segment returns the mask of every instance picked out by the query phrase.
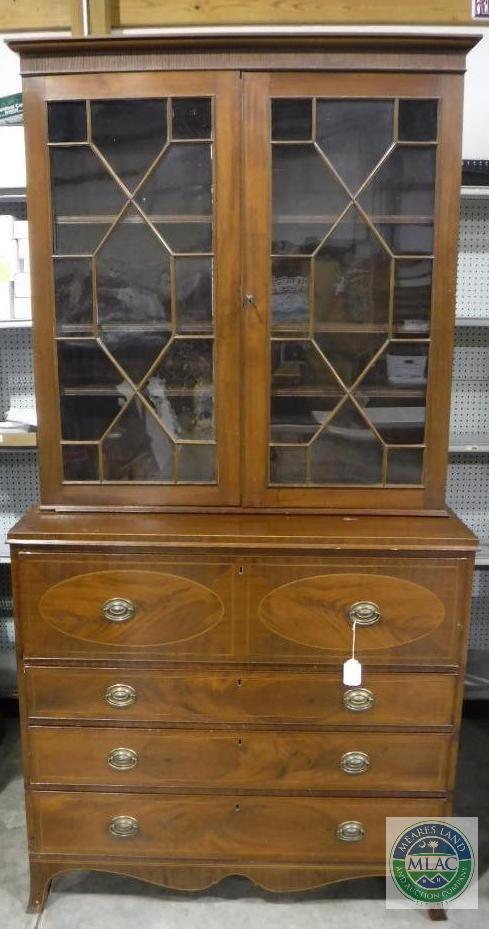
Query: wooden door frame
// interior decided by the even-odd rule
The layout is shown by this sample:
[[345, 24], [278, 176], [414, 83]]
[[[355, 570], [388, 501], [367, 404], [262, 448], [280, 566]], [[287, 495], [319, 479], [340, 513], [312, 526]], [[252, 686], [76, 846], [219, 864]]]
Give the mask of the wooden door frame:
[[[239, 330], [235, 322], [240, 310], [239, 203], [235, 180], [239, 173], [240, 108], [239, 103], [240, 82], [238, 73], [201, 71], [165, 71], [160, 73], [76, 74], [24, 79], [29, 215], [31, 238], [34, 318], [33, 327], [36, 390], [39, 410], [39, 455], [41, 479], [41, 503], [45, 506], [92, 508], [122, 506], [144, 508], [227, 506], [238, 505], [240, 481]], [[60, 443], [60, 416], [55, 334], [55, 322], [49, 153], [47, 143], [47, 102], [52, 100], [163, 97], [173, 95], [184, 96], [212, 95], [215, 100], [215, 310], [215, 410], [218, 467], [217, 485], [144, 483], [63, 483]]]
[[[369, 73], [299, 74], [294, 72], [264, 74], [254, 73], [244, 75], [244, 179], [243, 214], [245, 227], [243, 290], [254, 295], [255, 302], [247, 312], [244, 335], [245, 380], [244, 439], [244, 506], [266, 507], [379, 512], [387, 510], [444, 513], [455, 303], [457, 238], [461, 160], [462, 81], [458, 75]], [[440, 99], [435, 212], [435, 230], [430, 364], [428, 384], [424, 486], [420, 488], [348, 487], [268, 487], [269, 383], [269, 341], [271, 192], [269, 101], [274, 94], [292, 97], [310, 96], [316, 94], [363, 97], [432, 97]]]

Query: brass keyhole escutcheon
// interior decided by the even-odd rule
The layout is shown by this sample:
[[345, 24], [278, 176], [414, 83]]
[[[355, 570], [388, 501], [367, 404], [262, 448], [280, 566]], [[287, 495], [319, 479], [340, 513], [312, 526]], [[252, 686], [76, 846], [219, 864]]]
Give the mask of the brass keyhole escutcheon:
[[351, 605], [348, 611], [348, 616], [351, 622], [354, 622], [358, 625], [366, 626], [375, 624], [379, 622], [381, 618], [381, 612], [379, 607], [376, 603], [369, 601], [358, 601]]

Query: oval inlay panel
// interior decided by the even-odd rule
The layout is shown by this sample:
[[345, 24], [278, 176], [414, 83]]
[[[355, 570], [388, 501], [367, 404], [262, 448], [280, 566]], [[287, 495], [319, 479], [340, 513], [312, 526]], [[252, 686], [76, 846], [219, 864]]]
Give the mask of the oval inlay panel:
[[[175, 644], [202, 635], [222, 619], [224, 608], [222, 601], [212, 590], [191, 579], [161, 572], [133, 570], [96, 572], [75, 576], [50, 587], [40, 600], [39, 609], [43, 618], [58, 631], [78, 639], [108, 646], [146, 647]], [[135, 607], [135, 616], [125, 622], [110, 622], [103, 617], [101, 607], [110, 598], [122, 598], [132, 601]]]
[[361, 627], [357, 625], [356, 646], [359, 653], [369, 650], [378, 650], [398, 647], [428, 635], [442, 623], [445, 617], [445, 608], [439, 597], [425, 587], [403, 579], [379, 575], [355, 574], [330, 574], [303, 578], [278, 587], [265, 596], [258, 607], [259, 618], [268, 629], [285, 639], [306, 646], [336, 651], [348, 652], [351, 647], [351, 622], [348, 618], [348, 612], [352, 604], [359, 601], [373, 601], [380, 607], [381, 617], [379, 624]]

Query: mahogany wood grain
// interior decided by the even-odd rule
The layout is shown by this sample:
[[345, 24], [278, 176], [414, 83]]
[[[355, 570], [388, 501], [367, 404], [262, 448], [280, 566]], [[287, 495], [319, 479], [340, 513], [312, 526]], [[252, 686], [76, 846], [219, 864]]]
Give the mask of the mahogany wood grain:
[[[385, 861], [385, 817], [399, 815], [399, 799], [322, 798], [312, 797], [177, 796], [134, 794], [32, 791], [31, 803], [34, 831], [32, 851], [46, 854], [108, 855], [117, 858], [129, 855], [172, 860], [256, 861], [326, 864]], [[442, 809], [444, 800], [404, 798], [402, 802], [403, 815], [417, 817], [432, 815]], [[121, 839], [110, 834], [108, 827], [112, 817], [130, 816], [139, 823], [139, 834]], [[342, 842], [336, 838], [336, 827], [345, 820], [360, 821], [366, 829], [365, 838], [357, 842]]]
[[[118, 790], [123, 788], [202, 790], [222, 791], [230, 789], [269, 794], [298, 791], [322, 793], [333, 791], [358, 794], [373, 792], [396, 793], [445, 792], [451, 737], [442, 734], [368, 733], [337, 732], [321, 733], [234, 731], [216, 732], [140, 729], [55, 728], [40, 726], [29, 729], [32, 786], [88, 786]], [[367, 754], [370, 768], [359, 775], [346, 773], [339, 765], [344, 754], [355, 751]], [[136, 753], [137, 760], [133, 768], [118, 771], [109, 765], [109, 754], [121, 746]]]
[[[147, 723], [169, 726], [228, 726], [234, 724], [318, 728], [345, 727], [351, 729], [382, 726], [421, 729], [445, 728], [453, 725], [457, 677], [451, 674], [365, 673], [363, 684], [374, 696], [374, 705], [366, 711], [350, 711], [344, 707], [340, 665], [335, 672], [310, 671], [270, 672], [237, 668], [235, 673], [212, 671], [137, 670], [131, 667], [112, 669], [45, 667], [27, 667], [24, 675], [29, 718], [33, 721], [117, 722], [122, 725]], [[105, 700], [106, 689], [116, 683], [128, 684], [136, 690], [136, 702], [122, 709], [111, 706]]]

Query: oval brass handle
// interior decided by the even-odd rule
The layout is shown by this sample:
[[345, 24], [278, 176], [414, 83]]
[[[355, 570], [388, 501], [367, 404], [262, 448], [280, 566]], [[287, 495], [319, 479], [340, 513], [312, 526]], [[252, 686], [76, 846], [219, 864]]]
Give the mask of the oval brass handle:
[[366, 830], [362, 823], [355, 821], [344, 821], [337, 826], [336, 831], [336, 838], [345, 842], [356, 842], [362, 840], [366, 834]]
[[375, 701], [373, 693], [368, 688], [352, 688], [345, 691], [343, 698], [344, 705], [348, 710], [357, 712], [369, 710], [373, 706]]
[[112, 684], [106, 689], [105, 699], [108, 704], [114, 707], [121, 708], [129, 707], [136, 702], [137, 696], [135, 688], [127, 684]]
[[130, 748], [120, 747], [110, 751], [107, 757], [107, 761], [109, 766], [114, 769], [123, 771], [132, 769], [137, 765], [139, 760], [137, 752]]
[[113, 817], [108, 826], [110, 833], [116, 837], [121, 838], [131, 837], [137, 835], [139, 831], [139, 826], [137, 820], [131, 816], [121, 815]]
[[130, 600], [123, 598], [111, 598], [104, 603], [101, 608], [104, 618], [109, 621], [117, 623], [127, 621], [133, 618], [135, 614], [135, 606]]
[[381, 617], [381, 611], [377, 604], [369, 601], [360, 601], [353, 603], [348, 612], [348, 615], [351, 622], [355, 621], [358, 625], [371, 625], [380, 621]]
[[340, 760], [340, 768], [346, 773], [350, 775], [355, 775], [363, 773], [369, 770], [371, 762], [368, 754], [360, 751], [351, 751], [343, 754]]

